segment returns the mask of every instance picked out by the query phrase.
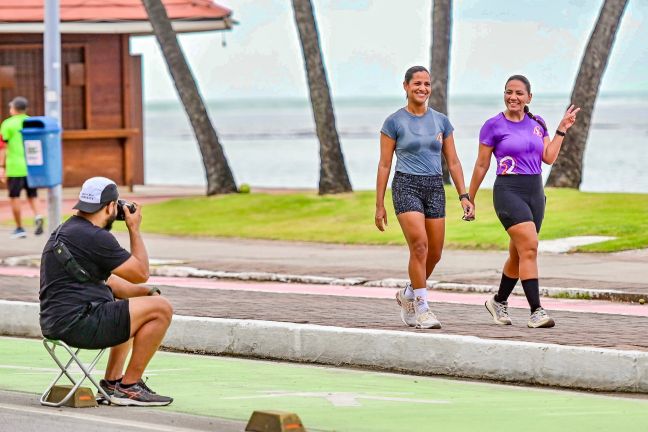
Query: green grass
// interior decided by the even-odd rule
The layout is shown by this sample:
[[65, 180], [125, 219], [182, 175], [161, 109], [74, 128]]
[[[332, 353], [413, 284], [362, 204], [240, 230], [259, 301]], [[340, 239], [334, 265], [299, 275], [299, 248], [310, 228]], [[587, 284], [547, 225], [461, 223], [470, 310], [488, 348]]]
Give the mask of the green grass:
[[572, 293], [574, 294], [567, 292], [560, 292], [555, 294], [551, 294], [548, 296], [552, 298], [563, 299], [567, 299], [586, 300], [590, 300], [592, 299], [590, 294], [588, 293]]
[[[314, 193], [265, 194], [260, 193], [178, 199], [145, 206], [143, 228], [146, 232], [188, 236], [213, 236], [356, 244], [404, 244], [404, 240], [392, 207], [389, 192], [386, 198], [389, 226], [386, 232], [380, 233], [373, 224], [375, 203], [374, 191], [362, 191], [351, 194], [320, 196]], [[586, 193], [573, 190], [548, 188], [546, 213], [540, 239], [551, 239], [580, 235], [597, 235], [614, 236], [618, 239], [579, 248], [578, 250], [605, 252], [648, 247], [648, 194], [630, 194]], [[461, 220], [461, 210], [454, 189], [448, 187], [446, 245], [451, 248], [474, 249], [506, 249], [509, 239], [494, 213], [490, 189], [480, 191], [477, 202], [477, 220], [469, 223]]]

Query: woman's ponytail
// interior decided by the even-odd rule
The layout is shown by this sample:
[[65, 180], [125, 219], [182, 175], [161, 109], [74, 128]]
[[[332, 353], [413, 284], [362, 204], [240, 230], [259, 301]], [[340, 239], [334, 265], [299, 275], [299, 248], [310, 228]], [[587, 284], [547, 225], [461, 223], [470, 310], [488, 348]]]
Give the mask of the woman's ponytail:
[[537, 117], [530, 112], [528, 106], [524, 105], [524, 111], [530, 118], [538, 123], [543, 129], [546, 133], [548, 131], [547, 127], [545, 123], [542, 119]]

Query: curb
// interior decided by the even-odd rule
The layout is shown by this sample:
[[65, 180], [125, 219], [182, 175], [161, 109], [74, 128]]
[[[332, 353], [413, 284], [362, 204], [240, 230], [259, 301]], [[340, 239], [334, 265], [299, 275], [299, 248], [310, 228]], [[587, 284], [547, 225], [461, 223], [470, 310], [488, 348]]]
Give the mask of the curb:
[[[426, 334], [381, 330], [342, 328], [303, 324], [181, 316], [176, 315], [163, 342], [164, 347], [181, 351], [240, 356], [341, 366], [351, 366], [428, 375], [440, 375], [464, 378], [553, 386], [575, 389], [648, 393], [648, 352], [629, 351], [483, 339], [471, 336]], [[38, 319], [39, 304], [35, 303], [4, 301], [0, 300], [0, 334], [12, 336], [41, 337]]]
[[[263, 272], [234, 272], [203, 270], [188, 266], [170, 265], [158, 265], [152, 264], [150, 271], [151, 276], [203, 278], [266, 282], [336, 285], [393, 288], [404, 288], [409, 280], [391, 278], [387, 279], [373, 280], [362, 277], [342, 278], [308, 275], [299, 275]], [[541, 296], [560, 298], [602, 300], [637, 303], [641, 299], [648, 300], [645, 293], [637, 293], [613, 290], [555, 287], [540, 287]], [[426, 288], [454, 292], [479, 293], [495, 294], [498, 290], [498, 286], [491, 285], [452, 283], [429, 280]], [[0, 259], [0, 265], [11, 267], [40, 267], [40, 255], [28, 255]], [[512, 292], [516, 295], [524, 295], [523, 289], [519, 285]]]

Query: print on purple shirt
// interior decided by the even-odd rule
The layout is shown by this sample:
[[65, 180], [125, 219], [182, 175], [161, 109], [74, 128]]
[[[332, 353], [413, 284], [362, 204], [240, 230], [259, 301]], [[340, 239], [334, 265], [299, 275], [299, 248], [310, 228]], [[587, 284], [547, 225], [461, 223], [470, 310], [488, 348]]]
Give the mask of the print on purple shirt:
[[[544, 144], [544, 137], [549, 135], [538, 122], [526, 116], [519, 122], [508, 120], [503, 113], [500, 113], [485, 122], [480, 131], [479, 139], [482, 144], [492, 147], [498, 165], [497, 170], [497, 175], [509, 175], [513, 174], [524, 175], [541, 174], [541, 167]], [[542, 120], [538, 115], [536, 117]]]

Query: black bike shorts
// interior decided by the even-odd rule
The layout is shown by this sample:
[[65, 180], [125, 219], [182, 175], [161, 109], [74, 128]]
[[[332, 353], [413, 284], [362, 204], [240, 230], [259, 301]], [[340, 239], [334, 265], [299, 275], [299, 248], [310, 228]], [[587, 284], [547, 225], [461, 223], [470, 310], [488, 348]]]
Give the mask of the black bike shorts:
[[73, 347], [88, 349], [98, 349], [112, 347], [130, 340], [130, 322], [129, 303], [128, 299], [100, 303], [89, 303], [79, 320], [63, 334], [55, 338], [61, 340]]
[[541, 225], [544, 217], [546, 198], [544, 194], [542, 176], [540, 175], [499, 175], [495, 181], [493, 193], [493, 202], [496, 213], [500, 221], [506, 230], [517, 224], [530, 221], [534, 222], [536, 228], [536, 232], [540, 232]]
[[392, 182], [392, 197], [396, 215], [407, 212], [415, 211], [424, 214], [426, 218], [445, 218], [445, 192], [443, 183], [443, 179], [441, 175], [416, 175], [399, 172], [396, 172]]

